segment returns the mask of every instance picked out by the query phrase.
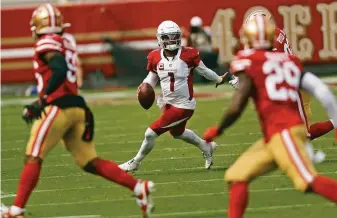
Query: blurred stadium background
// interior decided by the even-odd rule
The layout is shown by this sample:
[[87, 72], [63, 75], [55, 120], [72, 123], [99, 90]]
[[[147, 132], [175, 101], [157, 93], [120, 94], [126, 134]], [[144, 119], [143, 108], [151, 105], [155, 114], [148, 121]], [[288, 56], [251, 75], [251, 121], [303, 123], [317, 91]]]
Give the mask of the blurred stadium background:
[[[63, 14], [65, 22], [72, 23], [66, 32], [72, 34], [76, 40], [83, 71], [83, 84], [81, 91], [89, 102], [96, 116], [96, 142], [98, 152], [104, 157], [121, 163], [132, 157], [139, 148], [145, 128], [161, 113], [154, 105], [149, 111], [142, 110], [135, 97], [136, 87], [144, 78], [147, 52], [157, 47], [156, 30], [161, 21], [170, 19], [178, 23], [183, 31], [183, 44], [194, 45], [200, 49], [204, 63], [221, 75], [227, 70], [229, 63], [239, 48], [238, 32], [244, 17], [252, 11], [262, 7], [273, 14], [277, 23], [286, 33], [293, 51], [302, 61], [306, 69], [315, 73], [330, 84], [336, 95], [337, 75], [337, 2], [332, 0], [290, 0], [276, 1], [254, 0], [229, 1], [219, 0], [51, 0], [1, 0], [1, 90], [2, 94], [1, 155], [1, 201], [7, 205], [12, 203], [22, 165], [25, 145], [30, 131], [20, 118], [22, 104], [29, 103], [35, 98], [33, 65], [31, 60], [33, 42], [29, 28], [29, 22], [33, 9], [42, 3], [50, 2], [57, 5]], [[228, 192], [223, 180], [223, 172], [247, 146], [261, 137], [254, 109], [250, 105], [239, 123], [218, 140], [219, 148], [215, 154], [215, 165], [213, 170], [205, 172], [201, 155], [191, 146], [175, 141], [168, 134], [161, 137], [152, 153], [142, 164], [137, 176], [153, 180], [158, 183], [156, 217], [203, 217], [212, 218], [225, 216]], [[80, 217], [139, 217], [138, 209], [127, 191], [81, 172], [63, 147], [59, 146], [47, 158], [39, 185], [28, 205], [27, 217], [75, 216]], [[306, 196], [293, 190], [292, 185], [287, 178], [275, 171], [252, 184], [252, 193], [247, 218], [315, 218], [319, 217], [336, 218], [336, 208], [316, 196]], [[217, 122], [233, 91], [231, 87], [223, 86], [217, 89], [196, 75], [194, 79], [197, 84], [195, 88], [198, 105], [196, 114], [188, 124], [201, 136], [206, 127]], [[327, 161], [317, 166], [322, 173], [337, 178], [336, 170], [337, 152], [331, 133], [313, 142], [315, 147], [327, 152]], [[326, 114], [317, 102], [312, 101], [313, 121], [326, 120]]]
[[[53, 0], [48, 2], [57, 4], [64, 16], [64, 21], [71, 23], [71, 27], [66, 29], [66, 32], [72, 34], [76, 40], [84, 74], [84, 80], [83, 89], [108, 89], [116, 87], [123, 87], [138, 84], [146, 74], [145, 69], [147, 52], [158, 47], [156, 39], [156, 28], [160, 22], [166, 19], [174, 20], [182, 27], [184, 39], [183, 44], [194, 45], [202, 51], [202, 57], [207, 66], [213, 69], [220, 74], [226, 71], [228, 64], [239, 47], [238, 31], [245, 16], [259, 6], [264, 7], [274, 15], [278, 26], [284, 29], [288, 36], [289, 42], [295, 54], [301, 58], [307, 69], [316, 73], [321, 76], [333, 75], [337, 72], [336, 62], [337, 58], [336, 25], [336, 2], [329, 0], [292, 0], [266, 3], [261, 0], [243, 1], [247, 4], [217, 0], [204, 1], [198, 0], [191, 4], [190, 0], [150, 0], [146, 1], [136, 0]], [[2, 93], [15, 93], [22, 96], [29, 86], [35, 82], [31, 59], [33, 42], [29, 28], [29, 22], [33, 8], [48, 1], [42, 0], [3, 0], [1, 13], [2, 17], [1, 55], [2, 85]], [[195, 82], [206, 82], [196, 75]]]

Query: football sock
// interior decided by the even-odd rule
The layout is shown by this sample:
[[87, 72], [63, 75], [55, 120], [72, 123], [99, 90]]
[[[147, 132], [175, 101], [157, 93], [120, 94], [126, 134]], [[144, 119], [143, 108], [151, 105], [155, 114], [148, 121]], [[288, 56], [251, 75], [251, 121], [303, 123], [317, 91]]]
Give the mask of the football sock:
[[244, 182], [239, 182], [237, 183], [232, 183], [230, 186], [229, 200], [228, 211], [228, 218], [242, 218], [246, 208], [248, 204], [248, 183]]
[[102, 159], [97, 159], [95, 164], [96, 168], [96, 173], [102, 177], [108, 180], [119, 184], [123, 186], [128, 188], [133, 191], [138, 181], [138, 180], [133, 177], [118, 167], [118, 165], [114, 162]]
[[24, 209], [13, 205], [14, 206], [11, 206], [9, 211], [11, 215], [16, 216], [17, 215], [21, 215], [24, 211]]
[[17, 192], [13, 205], [20, 208], [24, 208], [27, 202], [32, 191], [36, 186], [39, 179], [40, 172], [41, 170], [41, 166], [39, 163], [35, 162], [29, 162], [27, 163], [26, 163], [23, 169], [21, 174]]
[[321, 176], [317, 176], [312, 184], [312, 191], [317, 194], [333, 202], [337, 203], [337, 182], [334, 180], [328, 177]]
[[199, 148], [199, 149], [203, 151], [206, 150], [206, 142], [195, 134], [192, 130], [186, 129], [185, 130], [182, 135], [178, 136], [175, 136], [175, 138], [180, 139], [186, 142], [194, 145]]
[[310, 139], [312, 140], [321, 136], [329, 132], [335, 128], [330, 120], [327, 121], [323, 122], [318, 122], [313, 124], [309, 127]]
[[152, 129], [148, 128], [145, 133], [145, 137], [143, 141], [140, 149], [137, 154], [134, 158], [134, 160], [138, 162], [138, 163], [142, 161], [152, 150], [154, 146], [155, 139], [157, 136], [157, 135]]

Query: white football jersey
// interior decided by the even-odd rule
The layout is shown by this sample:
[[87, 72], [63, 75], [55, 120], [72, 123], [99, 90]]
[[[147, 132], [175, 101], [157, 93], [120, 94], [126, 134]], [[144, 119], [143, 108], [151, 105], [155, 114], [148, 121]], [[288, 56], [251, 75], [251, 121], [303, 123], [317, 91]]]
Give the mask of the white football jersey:
[[[149, 75], [144, 81], [154, 86], [158, 82], [154, 79], [159, 79], [162, 92], [162, 99], [165, 104], [170, 104], [178, 108], [189, 109], [195, 109], [196, 103], [193, 97], [193, 70], [195, 69], [202, 75], [209, 79], [218, 82], [222, 80], [216, 73], [205, 67], [203, 63], [200, 60], [199, 52], [197, 49], [188, 47], [181, 47], [175, 57], [165, 57], [163, 49], [158, 49], [151, 52], [148, 56], [148, 61], [147, 68]], [[158, 75], [153, 79], [151, 79], [151, 73]]]

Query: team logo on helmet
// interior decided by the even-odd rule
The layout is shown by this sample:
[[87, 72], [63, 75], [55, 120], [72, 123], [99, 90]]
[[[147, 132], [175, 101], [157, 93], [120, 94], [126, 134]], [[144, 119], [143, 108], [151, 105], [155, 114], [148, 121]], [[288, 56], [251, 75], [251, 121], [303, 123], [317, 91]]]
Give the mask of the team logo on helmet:
[[32, 31], [37, 34], [41, 34], [58, 33], [62, 32], [64, 28], [70, 26], [70, 24], [68, 23], [63, 23], [63, 17], [60, 11], [55, 7], [51, 4], [47, 3], [49, 4], [44, 4], [35, 9], [32, 15], [31, 22], [30, 20], [31, 31]]

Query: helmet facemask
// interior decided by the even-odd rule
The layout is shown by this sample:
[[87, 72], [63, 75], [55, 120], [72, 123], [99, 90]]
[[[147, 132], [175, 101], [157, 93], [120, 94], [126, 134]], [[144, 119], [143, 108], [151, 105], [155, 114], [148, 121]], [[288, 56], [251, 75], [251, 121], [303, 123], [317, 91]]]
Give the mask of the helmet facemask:
[[159, 45], [160, 46], [164, 49], [172, 51], [177, 49], [180, 48], [181, 44], [181, 32], [174, 32], [170, 33], [158, 33], [157, 36], [158, 41]]

